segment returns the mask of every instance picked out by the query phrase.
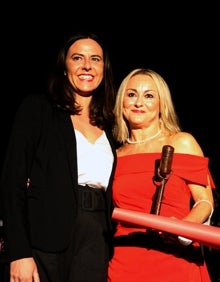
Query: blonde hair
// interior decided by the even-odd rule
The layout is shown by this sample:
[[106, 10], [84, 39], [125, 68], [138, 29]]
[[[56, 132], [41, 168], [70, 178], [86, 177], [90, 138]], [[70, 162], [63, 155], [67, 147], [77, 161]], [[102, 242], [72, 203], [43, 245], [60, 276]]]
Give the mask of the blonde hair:
[[170, 90], [167, 84], [163, 78], [159, 74], [154, 71], [150, 69], [139, 68], [130, 72], [122, 81], [117, 92], [116, 100], [114, 110], [116, 120], [115, 125], [113, 128], [113, 134], [116, 140], [121, 143], [124, 143], [129, 136], [129, 132], [130, 132], [128, 124], [124, 118], [123, 113], [123, 100], [126, 89], [128, 82], [133, 76], [140, 75], [145, 75], [152, 78], [157, 88], [160, 101], [160, 123], [162, 128], [171, 132], [175, 133], [181, 131], [178, 118], [172, 100]]

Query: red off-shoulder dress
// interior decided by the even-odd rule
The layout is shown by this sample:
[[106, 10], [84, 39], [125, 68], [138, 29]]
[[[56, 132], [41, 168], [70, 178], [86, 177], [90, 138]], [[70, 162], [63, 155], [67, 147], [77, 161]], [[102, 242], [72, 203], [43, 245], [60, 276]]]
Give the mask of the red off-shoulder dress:
[[[143, 282], [141, 281], [154, 282], [182, 282], [209, 282], [210, 278], [200, 245], [196, 242], [189, 246], [176, 245], [161, 243], [156, 237], [147, 235], [148, 231], [144, 228], [139, 228], [123, 223], [118, 223], [115, 235], [115, 246], [114, 255], [109, 265], [108, 282]], [[120, 208], [149, 213], [151, 212], [153, 197], [156, 188], [154, 178], [156, 164], [161, 157], [161, 153], [143, 153], [119, 157], [116, 170], [113, 187], [113, 195], [115, 206]], [[209, 176], [211, 187], [214, 189], [215, 185], [208, 167], [209, 159], [206, 157], [202, 157], [186, 154], [175, 153], [173, 156], [172, 167], [172, 172], [168, 178], [164, 188], [163, 199], [159, 215], [181, 219], [190, 211], [192, 205], [190, 191], [188, 187], [189, 183], [204, 185], [204, 189], [208, 185], [207, 174]]]

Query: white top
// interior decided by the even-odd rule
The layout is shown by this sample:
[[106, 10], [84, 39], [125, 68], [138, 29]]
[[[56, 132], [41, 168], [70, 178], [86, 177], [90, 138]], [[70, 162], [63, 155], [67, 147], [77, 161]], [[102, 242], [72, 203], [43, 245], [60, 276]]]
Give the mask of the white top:
[[76, 138], [77, 142], [78, 168], [78, 184], [83, 185], [87, 184], [92, 187], [98, 188], [102, 188], [106, 189], [108, 185], [110, 176], [112, 170], [113, 160], [114, 159], [110, 144], [106, 136], [105, 132], [98, 138], [94, 144], [90, 143], [81, 132], [75, 129]]

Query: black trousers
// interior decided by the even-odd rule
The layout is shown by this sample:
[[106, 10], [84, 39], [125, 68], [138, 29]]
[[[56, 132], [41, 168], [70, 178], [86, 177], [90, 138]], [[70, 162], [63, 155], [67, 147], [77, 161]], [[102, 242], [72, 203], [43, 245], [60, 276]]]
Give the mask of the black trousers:
[[78, 281], [89, 282], [107, 282], [107, 273], [109, 258], [109, 238], [110, 238], [107, 226], [106, 209], [105, 190], [82, 186], [78, 186], [77, 196], [78, 206], [78, 210], [75, 222], [73, 222], [73, 232], [70, 244], [67, 249], [59, 253], [47, 253], [34, 249], [33, 251], [33, 255], [36, 261], [41, 280], [41, 282], [74, 282]]

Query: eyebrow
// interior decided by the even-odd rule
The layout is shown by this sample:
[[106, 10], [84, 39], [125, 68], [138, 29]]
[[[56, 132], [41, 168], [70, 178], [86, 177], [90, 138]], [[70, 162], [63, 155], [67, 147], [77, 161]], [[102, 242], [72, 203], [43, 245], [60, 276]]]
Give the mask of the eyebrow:
[[[71, 57], [72, 56], [77, 55], [81, 56], [85, 56], [86, 55], [81, 53], [76, 52], [72, 53]], [[98, 58], [103, 59], [103, 56], [96, 54], [94, 54], [89, 57], [100, 57]]]

